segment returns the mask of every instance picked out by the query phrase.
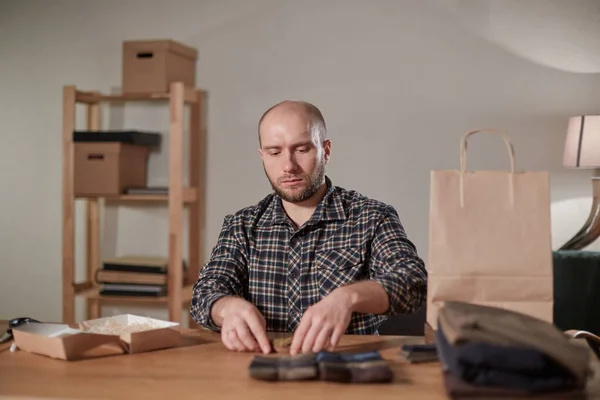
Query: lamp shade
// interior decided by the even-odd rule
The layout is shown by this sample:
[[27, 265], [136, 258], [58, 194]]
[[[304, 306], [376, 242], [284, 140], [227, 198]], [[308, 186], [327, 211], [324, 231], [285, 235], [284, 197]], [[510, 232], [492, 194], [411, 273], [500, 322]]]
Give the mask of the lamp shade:
[[600, 167], [600, 115], [585, 115], [570, 118], [565, 143], [563, 157], [563, 166], [571, 168], [593, 169]]

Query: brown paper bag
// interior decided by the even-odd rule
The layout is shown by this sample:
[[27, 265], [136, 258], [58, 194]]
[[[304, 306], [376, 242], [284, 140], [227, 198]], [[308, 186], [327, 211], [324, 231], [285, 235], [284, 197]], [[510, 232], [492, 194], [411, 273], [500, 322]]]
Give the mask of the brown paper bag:
[[[549, 177], [547, 172], [516, 172], [514, 148], [507, 133], [492, 129], [484, 129], [466, 133], [462, 138], [460, 149], [460, 170], [431, 171], [429, 235], [427, 320], [431, 328], [437, 329], [438, 309], [446, 299], [499, 307], [524, 313], [552, 322], [553, 314], [553, 269], [552, 260]], [[501, 135], [505, 142], [510, 158], [510, 169], [506, 171], [467, 171], [467, 141], [470, 136], [483, 130]]]

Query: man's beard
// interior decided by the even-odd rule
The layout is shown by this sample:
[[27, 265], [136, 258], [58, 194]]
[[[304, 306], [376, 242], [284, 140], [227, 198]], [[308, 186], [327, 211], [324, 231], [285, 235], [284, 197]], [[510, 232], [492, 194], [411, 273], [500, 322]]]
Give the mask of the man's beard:
[[308, 199], [316, 193], [321, 185], [325, 174], [325, 164], [321, 163], [317, 170], [311, 175], [307, 177], [309, 178], [308, 185], [299, 193], [293, 194], [289, 194], [280, 188], [272, 181], [268, 175], [265, 169], [265, 173], [273, 189], [277, 195], [281, 197], [285, 201], [292, 203], [299, 203], [304, 201]]

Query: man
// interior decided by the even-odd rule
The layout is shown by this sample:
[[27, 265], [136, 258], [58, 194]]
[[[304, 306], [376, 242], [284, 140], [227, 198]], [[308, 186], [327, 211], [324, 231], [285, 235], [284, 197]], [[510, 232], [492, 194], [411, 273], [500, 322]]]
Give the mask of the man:
[[426, 296], [427, 273], [423, 262], [409, 240], [393, 207], [365, 197], [358, 193], [334, 186], [325, 174], [325, 166], [330, 159], [331, 141], [326, 138], [326, 126], [321, 113], [314, 105], [305, 102], [285, 101], [268, 109], [258, 123], [260, 154], [265, 172], [274, 192], [256, 204], [225, 217], [218, 241], [193, 290], [191, 313], [194, 320], [208, 329], [221, 332], [222, 341], [228, 349], [240, 351], [271, 351], [266, 331], [294, 332], [290, 350], [291, 354], [328, 350], [333, 352], [342, 334], [377, 334], [378, 326], [390, 315], [415, 312], [422, 304]]

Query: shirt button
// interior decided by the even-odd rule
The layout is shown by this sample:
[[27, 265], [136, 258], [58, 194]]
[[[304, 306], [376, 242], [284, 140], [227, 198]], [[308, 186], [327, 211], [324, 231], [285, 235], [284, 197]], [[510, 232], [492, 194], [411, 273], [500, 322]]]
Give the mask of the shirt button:
[[295, 279], [298, 278], [298, 274], [299, 275], [297, 270], [292, 270], [290, 274], [291, 278]]

